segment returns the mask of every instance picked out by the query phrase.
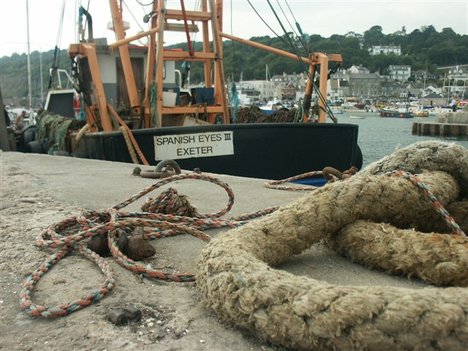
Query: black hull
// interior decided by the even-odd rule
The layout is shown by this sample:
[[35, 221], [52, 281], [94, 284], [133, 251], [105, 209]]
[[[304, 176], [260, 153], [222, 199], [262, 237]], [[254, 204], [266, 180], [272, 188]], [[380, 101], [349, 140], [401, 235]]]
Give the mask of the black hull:
[[[176, 160], [182, 169], [191, 170], [198, 168], [202, 171], [240, 176], [269, 179], [281, 179], [314, 170], [320, 170], [327, 166], [331, 166], [340, 170], [344, 170], [355, 164], [359, 169], [362, 165], [362, 154], [357, 144], [358, 132], [358, 126], [349, 124], [318, 124], [273, 123], [269, 124], [248, 124], [212, 125], [181, 127], [170, 127], [134, 130], [132, 132], [148, 162], [156, 165], [159, 161], [155, 161], [154, 137], [158, 136], [213, 132], [233, 132], [234, 155], [180, 159]], [[100, 132], [85, 135], [75, 151], [75, 156], [88, 158], [122, 162], [132, 162], [122, 132]]]
[[408, 112], [390, 111], [380, 111], [380, 116], [386, 118], [412, 118], [414, 117], [412, 113], [413, 112]]

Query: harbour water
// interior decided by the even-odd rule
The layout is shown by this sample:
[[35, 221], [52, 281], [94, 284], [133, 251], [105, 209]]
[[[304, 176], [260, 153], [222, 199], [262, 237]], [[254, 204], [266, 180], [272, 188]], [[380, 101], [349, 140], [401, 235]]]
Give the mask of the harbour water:
[[416, 121], [435, 121], [436, 117], [431, 116], [426, 118], [381, 118], [378, 113], [367, 112], [345, 112], [336, 116], [338, 119], [339, 123], [359, 124], [359, 130], [358, 143], [361, 149], [363, 156], [363, 167], [393, 152], [397, 149], [420, 141], [429, 140], [436, 140], [440, 141], [453, 142], [462, 146], [468, 149], [468, 138], [459, 138], [439, 137], [412, 135], [412, 124]]

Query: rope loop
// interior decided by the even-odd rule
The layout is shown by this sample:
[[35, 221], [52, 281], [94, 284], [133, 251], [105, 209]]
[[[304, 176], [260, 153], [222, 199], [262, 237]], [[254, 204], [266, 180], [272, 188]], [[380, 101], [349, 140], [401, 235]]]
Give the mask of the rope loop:
[[105, 276], [105, 280], [98, 289], [94, 290], [89, 294], [73, 302], [50, 307], [34, 304], [32, 301], [32, 295], [34, 288], [39, 281], [41, 277], [63, 258], [72, 251], [73, 246], [69, 245], [65, 245], [58, 251], [50, 256], [27, 278], [19, 295], [20, 299], [20, 308], [32, 317], [38, 317], [53, 318], [66, 316], [76, 311], [84, 308], [100, 300], [112, 290], [115, 284], [114, 274], [106, 261], [101, 257], [92, 251], [80, 244], [78, 251], [80, 255], [97, 264], [101, 271]]
[[[302, 350], [465, 350], [468, 337], [468, 238], [461, 235], [448, 235], [420, 192], [425, 194], [444, 217], [449, 219], [434, 194], [451, 210], [466, 234], [467, 229], [468, 150], [452, 143], [426, 141], [399, 149], [345, 181], [331, 183], [284, 206], [277, 212], [243, 227], [220, 234], [203, 249], [198, 260], [196, 272], [197, 286], [205, 304], [222, 320], [269, 342], [288, 349]], [[320, 248], [311, 254], [312, 245], [325, 245], [352, 261], [377, 271], [392, 273], [443, 287], [398, 286], [394, 284], [378, 285], [373, 278], [359, 283], [348, 279], [344, 284], [335, 283], [330, 279], [321, 280], [317, 272], [304, 276], [284, 269], [286, 263], [299, 254], [306, 252], [305, 261], [320, 260]], [[426, 171], [417, 176], [397, 171], [389, 174], [406, 178], [394, 178], [385, 174], [396, 169], [412, 172]]]
[[226, 183], [214, 177], [201, 173], [188, 173], [186, 174], [175, 175], [168, 177], [164, 178], [150, 186], [126, 200], [114, 206], [113, 209], [119, 210], [127, 206], [150, 192], [167, 184], [175, 181], [189, 179], [193, 179], [207, 181], [218, 185], [222, 187], [227, 192], [229, 199], [226, 207], [215, 213], [209, 214], [199, 215], [199, 218], [206, 218], [221, 217], [227, 213], [231, 210], [234, 203], [234, 194], [230, 186]]
[[[115, 285], [114, 274], [105, 259], [86, 247], [94, 237], [103, 236], [111, 254], [118, 264], [131, 271], [155, 279], [178, 282], [190, 282], [195, 280], [193, 273], [174, 273], [157, 271], [147, 264], [142, 264], [128, 257], [119, 246], [117, 230], [122, 230], [131, 236], [135, 236], [138, 228], [142, 233], [141, 239], [158, 239], [185, 233], [208, 243], [211, 237], [201, 230], [216, 228], [239, 226], [245, 224], [248, 220], [275, 211], [276, 207], [229, 219], [219, 218], [230, 211], [234, 203], [234, 193], [227, 183], [208, 175], [197, 173], [189, 173], [169, 177], [162, 179], [126, 200], [109, 209], [97, 210], [85, 210], [79, 215], [71, 216], [51, 225], [42, 232], [36, 242], [37, 246], [43, 249], [57, 249], [25, 281], [20, 296], [20, 307], [33, 317], [54, 318], [64, 316], [90, 305], [104, 297]], [[105, 278], [101, 286], [88, 295], [73, 302], [50, 307], [37, 305], [32, 302], [33, 291], [39, 279], [68, 254], [75, 251], [98, 265]], [[226, 207], [213, 214], [199, 214], [197, 209], [189, 204], [186, 196], [178, 194], [172, 187], [163, 192], [155, 199], [149, 199], [142, 207], [142, 212], [127, 212], [122, 209], [146, 194], [171, 182], [186, 179], [204, 180], [221, 186], [228, 194], [229, 199]]]

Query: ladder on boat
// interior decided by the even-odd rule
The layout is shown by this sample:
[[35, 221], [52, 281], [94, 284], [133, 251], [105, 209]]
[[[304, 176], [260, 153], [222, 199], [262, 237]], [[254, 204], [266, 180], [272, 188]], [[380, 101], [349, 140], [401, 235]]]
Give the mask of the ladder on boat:
[[[223, 124], [229, 124], [229, 111], [225, 84], [223, 62], [222, 41], [219, 30], [222, 26], [222, 1], [201, 0], [201, 11], [186, 11], [181, 0], [182, 10], [165, 9], [165, 1], [153, 1], [152, 29], [157, 31], [151, 38], [148, 50], [148, 67], [146, 83], [146, 91], [150, 91], [152, 82], [155, 83], [157, 91], [156, 95], [157, 99], [156, 107], [157, 111], [158, 125], [161, 126], [163, 116], [207, 113], [209, 123], [215, 123], [216, 116], [221, 116]], [[214, 88], [214, 105], [201, 106], [182, 106], [166, 107], [163, 103], [163, 70], [165, 61], [203, 62], [204, 68], [204, 88]], [[186, 31], [188, 39], [188, 51], [164, 50], [164, 36], [166, 31]], [[202, 51], [195, 51], [191, 46], [189, 39], [188, 30], [197, 31], [201, 23], [203, 42]], [[150, 127], [149, 114], [150, 107], [149, 95], [147, 94], [144, 102], [145, 114], [145, 126]], [[210, 30], [213, 44], [210, 48]], [[173, 21], [183, 21], [183, 25], [179, 23]]]
[[[130, 106], [134, 115], [144, 116], [144, 128], [158, 127], [163, 126], [163, 117], [192, 114], [207, 114], [207, 123], [215, 123], [216, 119], [220, 117], [223, 124], [230, 124], [229, 109], [225, 84], [223, 63], [222, 40], [219, 32], [222, 27], [222, 0], [201, 0], [201, 11], [186, 11], [183, 5], [181, 9], [167, 9], [164, 1], [154, 1], [151, 16], [151, 29], [126, 38], [122, 14], [117, 0], [109, 0], [113, 21], [113, 29], [116, 34], [116, 42], [107, 46], [111, 50], [118, 48]], [[175, 61], [202, 62], [204, 66], [204, 88], [213, 88], [214, 94], [213, 104], [199, 104], [184, 106], [164, 106], [163, 102], [164, 92], [164, 65], [165, 61]], [[98, 111], [98, 116], [90, 109], [86, 110], [95, 121], [99, 120], [104, 132], [116, 130], [115, 122], [116, 114], [107, 102], [105, 89], [99, 66], [98, 57], [95, 44], [90, 42], [69, 45], [69, 57], [86, 57], [92, 79], [96, 106]], [[147, 61], [144, 98], [140, 100], [129, 52], [128, 43], [144, 37], [148, 37]], [[169, 50], [164, 48], [165, 32], [170, 31], [185, 31], [196, 30], [200, 24], [202, 29], [203, 43], [201, 51], [185, 51]], [[152, 91], [156, 100], [152, 102]], [[184, 21], [182, 24], [173, 21]]]

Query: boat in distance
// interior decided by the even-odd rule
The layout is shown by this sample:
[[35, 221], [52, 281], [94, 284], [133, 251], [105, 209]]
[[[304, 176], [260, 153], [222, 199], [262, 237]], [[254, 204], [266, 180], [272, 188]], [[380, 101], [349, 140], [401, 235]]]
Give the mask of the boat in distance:
[[395, 109], [380, 109], [379, 111], [380, 117], [399, 118], [412, 118], [414, 117], [413, 112], [409, 111], [402, 111]]

